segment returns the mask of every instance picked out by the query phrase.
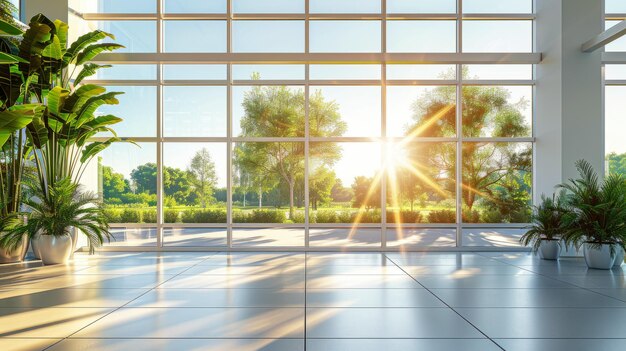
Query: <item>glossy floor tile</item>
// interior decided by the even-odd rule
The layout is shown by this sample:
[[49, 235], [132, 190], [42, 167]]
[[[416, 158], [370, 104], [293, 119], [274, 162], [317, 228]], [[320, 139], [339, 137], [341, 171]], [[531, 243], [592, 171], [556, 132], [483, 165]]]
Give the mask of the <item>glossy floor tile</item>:
[[91, 256], [79, 253], [68, 265], [44, 266], [38, 261], [0, 266], [0, 350], [87, 350], [91, 351], [164, 350], [310, 351], [501, 350], [621, 350], [626, 340], [626, 281], [623, 268], [608, 271], [588, 270], [581, 258], [566, 258], [559, 261], [545, 261], [526, 253], [491, 252], [487, 253], [280, 253], [264, 252], [210, 253], [104, 252]]

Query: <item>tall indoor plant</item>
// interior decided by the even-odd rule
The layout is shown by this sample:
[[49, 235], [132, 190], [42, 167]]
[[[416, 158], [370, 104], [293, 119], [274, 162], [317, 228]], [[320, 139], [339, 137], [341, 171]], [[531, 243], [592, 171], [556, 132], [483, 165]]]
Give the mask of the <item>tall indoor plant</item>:
[[566, 197], [564, 192], [548, 197], [542, 195], [540, 204], [534, 207], [534, 210], [531, 216], [531, 225], [527, 227], [528, 231], [520, 238], [520, 242], [526, 246], [531, 245], [534, 252], [539, 252], [542, 259], [554, 260], [558, 259], [560, 255], [562, 236], [567, 230], [570, 214], [566, 209]]
[[571, 180], [558, 186], [567, 191], [567, 208], [572, 214], [572, 219], [564, 236], [566, 244], [572, 244], [579, 248], [583, 247], [585, 259], [589, 268], [609, 269], [613, 266], [616, 255], [616, 247], [621, 246], [623, 250], [626, 233], [626, 179], [621, 174], [610, 174], [602, 182], [591, 165], [587, 161], [581, 160], [575, 163], [581, 178]]
[[[68, 46], [68, 25], [59, 20], [52, 22], [40, 13], [31, 19], [28, 30], [23, 34], [18, 55], [22, 60], [18, 65], [18, 69], [9, 72], [9, 78], [14, 79], [25, 77], [26, 81], [31, 83], [25, 94], [30, 99], [42, 102], [45, 107], [41, 116], [33, 119], [27, 126], [25, 134], [32, 149], [30, 155], [36, 170], [35, 175], [39, 191], [38, 199], [43, 203], [56, 203], [59, 192], [55, 191], [58, 182], [69, 182], [74, 185], [78, 184], [87, 164], [100, 152], [115, 142], [121, 141], [110, 126], [122, 120], [114, 115], [99, 116], [96, 109], [106, 104], [118, 104], [117, 92], [107, 92], [104, 87], [90, 84], [80, 85], [84, 79], [96, 73], [98, 69], [110, 67], [89, 62], [101, 52], [115, 50], [123, 46], [113, 43], [100, 43], [107, 38], [114, 39], [113, 35], [99, 30], [85, 34]], [[56, 235], [47, 231], [44, 227], [35, 233], [29, 225], [34, 246], [44, 235]], [[15, 229], [11, 238], [3, 238], [0, 242], [7, 246], [14, 246], [16, 242], [15, 236], [25, 231]], [[89, 140], [100, 133], [106, 133], [112, 136], [96, 142]], [[3, 87], [12, 97], [14, 86]], [[98, 243], [90, 240], [91, 245]]]

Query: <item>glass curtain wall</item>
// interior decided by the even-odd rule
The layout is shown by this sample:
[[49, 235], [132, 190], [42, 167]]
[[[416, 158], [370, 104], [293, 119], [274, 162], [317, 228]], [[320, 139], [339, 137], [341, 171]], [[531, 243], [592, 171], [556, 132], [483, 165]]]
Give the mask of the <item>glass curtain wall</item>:
[[[100, 110], [124, 118], [115, 131], [139, 144], [120, 143], [105, 151], [90, 170], [88, 185], [101, 193], [116, 234], [115, 246], [193, 247], [215, 248], [398, 249], [475, 246], [517, 246], [521, 228], [529, 219], [532, 195], [533, 113], [533, 64], [479, 64], [444, 60], [445, 54], [472, 54], [533, 53], [533, 12], [531, 0], [336, 1], [314, 0], [207, 0], [73, 1], [69, 24], [76, 34], [98, 28], [115, 34], [126, 55], [107, 61], [113, 67], [99, 72], [91, 81], [121, 92], [120, 103]], [[315, 60], [304, 62], [290, 59], [289, 54], [318, 54]], [[371, 53], [376, 59], [349, 61], [346, 57]], [[406, 54], [406, 60], [385, 60], [386, 54]], [[435, 59], [419, 60], [424, 53]]]

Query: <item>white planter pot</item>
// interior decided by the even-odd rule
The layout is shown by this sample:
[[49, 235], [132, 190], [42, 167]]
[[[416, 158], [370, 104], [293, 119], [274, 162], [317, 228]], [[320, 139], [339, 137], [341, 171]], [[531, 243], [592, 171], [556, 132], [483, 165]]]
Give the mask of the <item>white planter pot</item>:
[[13, 250], [7, 250], [0, 247], [0, 264], [12, 263], [21, 262], [23, 261], [26, 255], [28, 249], [29, 243], [28, 236], [24, 235], [20, 246]]
[[73, 259], [75, 253], [77, 249], [78, 235], [78, 231], [76, 228], [72, 227], [71, 226], [69, 230], [72, 241], [72, 246], [70, 258]]
[[558, 240], [541, 240], [539, 250], [540, 258], [548, 260], [558, 260], [561, 251], [561, 247]]
[[622, 247], [618, 245], [615, 245], [615, 251], [616, 255], [613, 267], [619, 267], [624, 263], [625, 253]]
[[35, 243], [37, 250], [36, 254], [40, 257], [44, 265], [59, 264], [63, 264], [68, 262], [72, 251], [72, 239], [70, 235], [57, 236], [38, 234], [31, 240]]
[[605, 269], [607, 270], [612, 268], [615, 260], [615, 252], [611, 253], [611, 244], [602, 244], [600, 247], [596, 246], [592, 247], [588, 242], [583, 245], [584, 251], [584, 255], [586, 264], [589, 268], [600, 269]]

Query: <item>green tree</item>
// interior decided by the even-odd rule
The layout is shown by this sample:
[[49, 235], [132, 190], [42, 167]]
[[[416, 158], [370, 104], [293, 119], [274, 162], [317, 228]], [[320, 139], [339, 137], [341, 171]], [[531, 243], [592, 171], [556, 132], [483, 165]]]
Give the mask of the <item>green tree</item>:
[[[243, 106], [245, 113], [240, 122], [243, 137], [304, 137], [305, 113], [305, 99], [303, 90], [292, 90], [285, 86], [273, 87], [265, 87], [255, 86], [244, 95]], [[304, 142], [251, 142], [238, 144], [235, 153], [235, 163], [239, 171], [240, 179], [250, 181], [260, 194], [270, 185], [274, 186], [283, 181], [289, 189], [289, 200], [290, 216], [293, 216], [296, 180], [304, 174]], [[341, 136], [347, 127], [340, 117], [338, 105], [334, 101], [326, 102], [320, 91], [311, 93], [309, 100], [309, 128], [311, 137], [322, 137]], [[340, 148], [334, 143], [311, 143], [309, 149], [311, 157], [316, 157], [326, 164], [331, 164], [340, 157]]]
[[353, 207], [358, 208], [364, 207], [368, 210], [373, 208], [380, 207], [380, 201], [381, 197], [380, 186], [379, 182], [374, 183], [374, 179], [369, 177], [361, 176], [357, 176], [352, 185], [353, 193], [354, 191]]
[[105, 204], [119, 204], [123, 202], [124, 195], [131, 192], [130, 186], [130, 182], [124, 178], [124, 176], [120, 173], [116, 173], [110, 166], [101, 166], [102, 192]]
[[334, 185], [331, 190], [331, 197], [333, 201], [338, 202], [348, 202], [352, 200], [353, 196], [353, 192], [351, 187], [344, 187], [341, 179], [336, 177]]
[[[463, 187], [462, 194], [465, 206], [471, 211], [478, 198], [489, 198], [495, 196], [494, 189], [507, 177], [522, 177], [531, 171], [532, 153], [529, 148], [521, 148], [515, 143], [464, 142], [463, 146], [461, 167]], [[521, 111], [528, 106], [529, 101], [523, 100], [510, 102], [511, 92], [504, 87], [474, 86], [465, 86], [462, 90], [463, 103], [462, 110], [462, 132], [464, 137], [473, 138], [488, 136], [493, 137], [522, 137], [529, 136], [529, 128], [525, 122]], [[407, 137], [450, 137], [456, 135], [456, 96], [454, 87], [440, 87], [418, 97], [413, 106], [415, 123], [407, 128]], [[435, 181], [441, 178], [442, 174], [450, 177], [456, 173], [456, 152], [453, 145], [443, 143], [417, 149], [409, 155], [411, 159], [416, 159], [425, 169], [429, 169], [428, 176]], [[455, 185], [449, 181], [445, 187], [453, 195]], [[530, 194], [526, 195], [526, 207], [530, 202]], [[463, 71], [464, 78], [468, 78], [467, 71]]]
[[157, 167], [155, 163], [145, 163], [147, 164], [140, 165], [135, 169], [131, 171], [131, 179], [136, 192], [139, 193], [156, 194]]
[[608, 170], [609, 174], [619, 174], [626, 175], [626, 153], [618, 154], [614, 152], [610, 152], [606, 157], [607, 162], [608, 160]]
[[317, 210], [318, 204], [328, 204], [332, 201], [331, 192], [335, 184], [336, 178], [335, 172], [325, 167], [319, 167], [309, 175], [309, 199], [312, 206], [313, 210]]
[[216, 175], [215, 165], [209, 152], [205, 147], [200, 150], [198, 150], [192, 159], [188, 169], [190, 182], [192, 187], [192, 191], [195, 195], [201, 206], [204, 208], [213, 201], [213, 193], [217, 183], [217, 173]]

